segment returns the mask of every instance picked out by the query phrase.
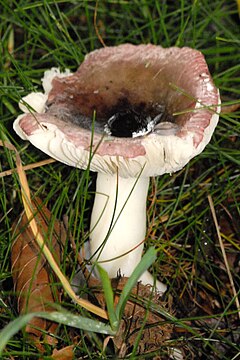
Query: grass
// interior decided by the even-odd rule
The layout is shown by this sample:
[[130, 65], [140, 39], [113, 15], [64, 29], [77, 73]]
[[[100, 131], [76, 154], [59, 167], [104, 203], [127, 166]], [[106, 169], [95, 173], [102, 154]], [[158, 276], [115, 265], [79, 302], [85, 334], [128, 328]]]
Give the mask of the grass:
[[[130, 1], [99, 1], [96, 8], [96, 1], [58, 1], [0, 0], [1, 69], [0, 76], [0, 139], [10, 142], [18, 148], [24, 166], [47, 158], [46, 156], [18, 137], [12, 130], [13, 121], [19, 113], [18, 102], [22, 96], [40, 88], [43, 72], [53, 66], [75, 71], [88, 52], [102, 46], [101, 41], [108, 45], [115, 45], [127, 42], [135, 44], [151, 42], [165, 46], [189, 46], [200, 50], [204, 53], [215, 83], [220, 90], [222, 102], [240, 101], [240, 32], [237, 2], [219, 0], [181, 1], [136, 0]], [[148, 222], [147, 247], [154, 246], [159, 250], [159, 256], [152, 267], [153, 273], [170, 286], [165, 299], [176, 319], [173, 346], [183, 348], [185, 359], [236, 359], [240, 357], [240, 329], [233, 289], [230, 282], [208, 199], [212, 199], [224, 247], [238, 297], [240, 293], [239, 258], [240, 240], [240, 110], [234, 113], [222, 114], [218, 126], [210, 143], [201, 155], [194, 159], [181, 171], [171, 176], [165, 175], [152, 180], [148, 200]], [[87, 238], [89, 219], [94, 193], [95, 175], [69, 168], [56, 162], [27, 171], [27, 175], [32, 194], [40, 196], [47, 204], [56, 218], [62, 219], [64, 213], [68, 215], [69, 227], [79, 249]], [[11, 229], [13, 222], [23, 209], [17, 175], [1, 176], [0, 217], [0, 323], [2, 328], [18, 316], [11, 279], [10, 260], [12, 238]], [[76, 358], [103, 359], [115, 358], [112, 344], [103, 350], [103, 337], [97, 334], [76, 333], [61, 325], [58, 335], [59, 347], [65, 347], [71, 344], [73, 335], [78, 339], [75, 350]], [[43, 357], [22, 332], [18, 332], [9, 343], [3, 358], [35, 359]], [[61, 270], [71, 279], [77, 268], [77, 257], [66, 247]], [[15, 167], [15, 154], [2, 146], [0, 152], [1, 172]], [[62, 304], [73, 312], [80, 312], [65, 296]], [[137, 345], [135, 345], [127, 356], [132, 359], [137, 357]], [[45, 359], [49, 358], [52, 351], [50, 345], [46, 350]], [[141, 358], [154, 358], [154, 354], [144, 354]], [[164, 345], [155, 355], [164, 352]], [[90, 290], [83, 287], [82, 295]], [[92, 316], [85, 312], [80, 311], [83, 316]]]

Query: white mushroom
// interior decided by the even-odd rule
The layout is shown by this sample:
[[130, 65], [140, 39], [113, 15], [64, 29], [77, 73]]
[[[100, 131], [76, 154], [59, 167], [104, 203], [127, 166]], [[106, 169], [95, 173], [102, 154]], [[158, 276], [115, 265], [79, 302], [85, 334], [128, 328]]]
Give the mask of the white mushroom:
[[[200, 153], [210, 140], [218, 120], [220, 108], [220, 100], [218, 91], [214, 85], [203, 56], [200, 52], [189, 48], [164, 48], [152, 45], [135, 45], [126, 44], [114, 47], [108, 47], [92, 52], [85, 59], [75, 74], [64, 74], [56, 77], [50, 76], [48, 72], [43, 81], [47, 94], [47, 100], [44, 105], [45, 113], [37, 110], [35, 114], [28, 113], [19, 116], [14, 123], [14, 129], [19, 135], [52, 157], [68, 165], [84, 169], [90, 164], [90, 170], [98, 172], [95, 198], [91, 220], [90, 238], [92, 261], [98, 260], [111, 277], [116, 277], [119, 272], [125, 276], [129, 276], [141, 259], [146, 229], [146, 200], [148, 191], [149, 177], [178, 171], [192, 158]], [[145, 284], [155, 284], [154, 279], [147, 271], [140, 280]], [[166, 286], [157, 280], [156, 287], [159, 292], [166, 291]], [[27, 101], [32, 108], [31, 99], [28, 95]], [[92, 119], [96, 111], [96, 119], [93, 124]], [[47, 83], [47, 77], [51, 79], [51, 84]]]

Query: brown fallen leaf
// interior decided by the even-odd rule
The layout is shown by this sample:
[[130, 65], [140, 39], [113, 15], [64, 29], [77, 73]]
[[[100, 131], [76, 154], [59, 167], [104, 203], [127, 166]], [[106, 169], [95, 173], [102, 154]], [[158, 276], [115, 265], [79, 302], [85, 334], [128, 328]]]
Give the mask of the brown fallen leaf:
[[54, 348], [53, 353], [51, 357], [51, 358], [55, 360], [72, 360], [74, 357], [74, 353], [73, 348], [74, 350], [74, 345], [70, 345], [70, 346], [65, 347], [59, 350], [55, 349]]
[[234, 103], [236, 104], [226, 105], [222, 105], [221, 109], [221, 113], [224, 114], [226, 114], [234, 112], [238, 110], [239, 108], [240, 110], [240, 103]]
[[[22, 214], [19, 219], [15, 224], [13, 232], [15, 239], [12, 246], [11, 258], [14, 289], [18, 298], [18, 312], [22, 314], [39, 311], [53, 311], [55, 302], [59, 300], [60, 294], [54, 282], [56, 281], [55, 277], [51, 269], [41, 251], [36, 243], [31, 229], [29, 225], [25, 214]], [[65, 243], [66, 234], [63, 225], [55, 219], [53, 220], [50, 211], [42, 203], [38, 198], [33, 203], [33, 213], [36, 214], [35, 218], [38, 224], [38, 228], [45, 240], [47, 245], [58, 263], [60, 262], [60, 243]], [[34, 341], [40, 350], [44, 350], [40, 342], [44, 338], [44, 343], [55, 344], [55, 339], [48, 333], [54, 333], [58, 325], [41, 318], [35, 317], [27, 325], [25, 330]]]

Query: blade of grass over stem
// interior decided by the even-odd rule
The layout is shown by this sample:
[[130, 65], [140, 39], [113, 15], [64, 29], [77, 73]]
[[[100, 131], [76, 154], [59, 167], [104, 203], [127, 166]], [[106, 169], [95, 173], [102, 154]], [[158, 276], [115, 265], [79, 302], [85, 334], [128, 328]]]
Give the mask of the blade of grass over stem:
[[[115, 217], [116, 210], [117, 206], [118, 192], [118, 184], [119, 180], [118, 169], [117, 172], [117, 177], [116, 190], [114, 208], [112, 215], [112, 216], [108, 231], [103, 242], [95, 252], [95, 254], [92, 254], [92, 258], [98, 251], [98, 257], [100, 256], [109, 237], [114, 228], [122, 213], [137, 184], [139, 180], [144, 169], [144, 165], [141, 170], [141, 171], [138, 175], [134, 184], [129, 193], [116, 218]], [[113, 258], [106, 260], [107, 262], [115, 260], [121, 257], [126, 255], [130, 252], [134, 250], [135, 249], [131, 249], [127, 251], [129, 252], [123, 253], [118, 255]], [[101, 215], [100, 216], [97, 223], [95, 225], [96, 227], [100, 220], [102, 215], [104, 212], [107, 205], [108, 199], [109, 198], [105, 195], [102, 196], [106, 196], [106, 202]], [[99, 260], [98, 263], [100, 264], [106, 262], [103, 260]]]
[[141, 260], [139, 264], [137, 265], [132, 274], [127, 281], [123, 289], [116, 307], [116, 315], [118, 320], [120, 320], [122, 316], [126, 303], [133, 288], [137, 283], [140, 277], [153, 263], [156, 259], [157, 254], [157, 250], [152, 247], [150, 247], [144, 255]]
[[106, 305], [107, 305], [108, 315], [111, 326], [113, 330], [116, 330], [119, 324], [119, 320], [116, 315], [114, 307], [114, 297], [113, 290], [111, 284], [111, 282], [107, 273], [100, 265], [96, 266], [100, 276], [102, 284], [105, 297]]
[[110, 280], [106, 271], [98, 264], [97, 267], [103, 286], [104, 293], [108, 311], [109, 320], [113, 330], [116, 330], [119, 325], [124, 309], [129, 297], [132, 290], [138, 281], [141, 275], [152, 265], [156, 258], [157, 251], [152, 247], [150, 247], [142, 258], [139, 264], [137, 264], [132, 274], [127, 281], [123, 289], [118, 302], [115, 310], [114, 307], [114, 295]]

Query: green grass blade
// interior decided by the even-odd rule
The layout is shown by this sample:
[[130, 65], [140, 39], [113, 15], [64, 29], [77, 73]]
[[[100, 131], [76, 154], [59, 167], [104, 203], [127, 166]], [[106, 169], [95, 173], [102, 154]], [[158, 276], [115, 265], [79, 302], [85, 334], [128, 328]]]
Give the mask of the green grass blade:
[[111, 284], [111, 282], [107, 273], [101, 266], [97, 265], [97, 268], [101, 279], [105, 297], [108, 313], [110, 323], [113, 330], [117, 329], [119, 322], [115, 312], [114, 305], [114, 296]]
[[73, 314], [69, 312], [61, 311], [63, 312], [54, 311], [56, 312], [46, 313], [38, 313], [36, 316], [42, 317], [47, 319], [48, 320], [53, 321], [69, 326], [87, 331], [99, 333], [103, 334], [114, 335], [115, 333], [108, 324], [103, 323], [103, 322], [78, 315]]
[[0, 333], [0, 355], [7, 344], [11, 337], [14, 335], [22, 328], [33, 318], [33, 314], [27, 314], [17, 318], [17, 319], [10, 322]]
[[82, 330], [104, 334], [109, 335], [114, 335], [115, 333], [110, 326], [99, 321], [91, 319], [77, 315], [72, 314], [68, 312], [59, 312], [55, 311], [50, 313], [44, 312], [28, 313], [30, 314], [23, 315], [12, 321], [0, 332], [0, 355], [7, 344], [11, 337], [13, 336], [25, 326], [29, 323], [33, 317], [39, 317], [44, 318], [50, 321], [54, 321], [65, 325], [77, 328]]

